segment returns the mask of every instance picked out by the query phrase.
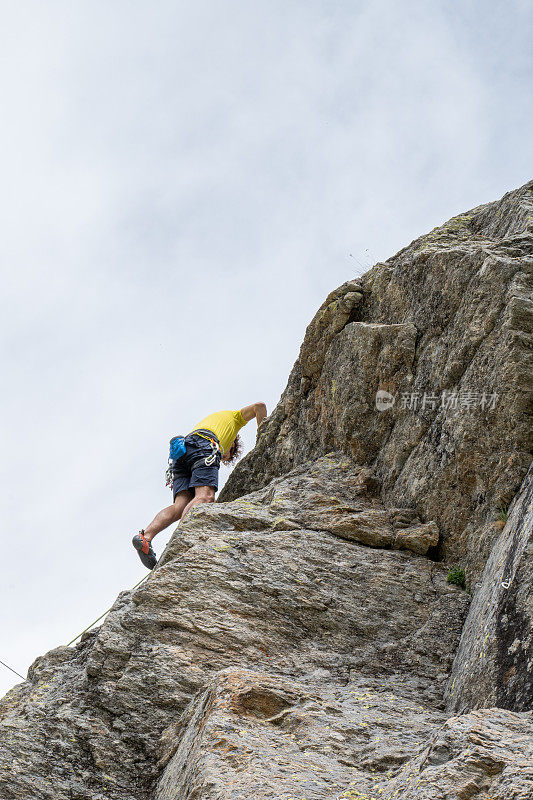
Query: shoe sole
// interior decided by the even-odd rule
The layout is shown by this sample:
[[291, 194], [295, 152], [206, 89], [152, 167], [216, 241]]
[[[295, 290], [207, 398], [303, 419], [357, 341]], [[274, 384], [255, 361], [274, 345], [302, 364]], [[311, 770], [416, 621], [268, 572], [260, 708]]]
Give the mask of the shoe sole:
[[135, 536], [132, 540], [132, 543], [139, 556], [140, 559], [143, 565], [150, 570], [154, 568], [157, 563], [157, 558], [153, 555], [149, 553], [144, 553], [142, 550], [142, 541]]

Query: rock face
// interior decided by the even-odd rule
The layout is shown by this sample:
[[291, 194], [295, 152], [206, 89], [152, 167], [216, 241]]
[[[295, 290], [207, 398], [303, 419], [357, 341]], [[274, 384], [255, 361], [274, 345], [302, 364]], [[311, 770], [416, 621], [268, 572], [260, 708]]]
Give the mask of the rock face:
[[[382, 481], [384, 497], [391, 503], [415, 507], [423, 518], [435, 520], [441, 532], [441, 556], [465, 563], [470, 581], [478, 580], [497, 534], [487, 525], [498, 508], [508, 504], [519, 488], [531, 460], [533, 302], [531, 296], [533, 281], [533, 182], [497, 201], [456, 217], [415, 242], [356, 281], [347, 282], [329, 295], [309, 326], [288, 383], [278, 405], [262, 427], [255, 449], [237, 466], [223, 490], [221, 499], [235, 499], [310, 459], [338, 449], [350, 454], [360, 464], [370, 466]], [[394, 405], [379, 413], [374, 402], [378, 391], [386, 391], [395, 398]]]
[[457, 798], [506, 798], [514, 800], [529, 800], [533, 783], [533, 740], [531, 733], [532, 714], [517, 714], [499, 709], [490, 709], [483, 712], [475, 712], [459, 717], [453, 717], [431, 737], [415, 758], [404, 766], [395, 777], [376, 787], [380, 797], [389, 800], [398, 797], [414, 800], [439, 800], [444, 797]]
[[[233, 473], [220, 503], [196, 508], [176, 530], [154, 571], [134, 593], [122, 592], [102, 626], [86, 634], [75, 648], [59, 647], [34, 662], [25, 681], [0, 700], [0, 800], [337, 800], [351, 798], [382, 800], [525, 800], [533, 795], [531, 685], [531, 479], [528, 473], [527, 317], [531, 256], [528, 214], [531, 184], [497, 202], [456, 218], [329, 296], [311, 323], [282, 399], [260, 432], [257, 447]], [[500, 396], [493, 408], [449, 407], [402, 409], [401, 394], [452, 388], [475, 392], [496, 390]], [[446, 580], [450, 560], [462, 562], [475, 585], [473, 596]], [[396, 402], [379, 412], [374, 403], [377, 390], [397, 396]], [[512, 500], [506, 523], [494, 519], [494, 511]]]
[[[3, 719], [3, 745], [0, 762], [7, 770], [0, 787], [5, 793], [26, 790], [29, 775], [44, 798], [74, 797], [148, 798], [157, 774], [158, 743], [164, 731], [185, 710], [192, 696], [228, 668], [251, 669], [275, 675], [278, 681], [317, 687], [351, 698], [346, 685], [366, 675], [370, 686], [379, 674], [385, 692], [412, 697], [429, 713], [442, 704], [442, 695], [469, 602], [469, 595], [445, 582], [446, 568], [406, 549], [383, 549], [404, 544], [403, 532], [414, 550], [427, 548], [428, 525], [415, 519], [412, 510], [385, 509], [375, 494], [377, 488], [371, 475], [345, 457], [331, 455], [297, 469], [263, 489], [235, 502], [199, 507], [180, 526], [150, 577], [132, 596], [122, 594], [100, 630], [86, 638], [76, 649], [60, 648], [36, 662], [30, 672], [31, 680], [7, 696]], [[328, 503], [334, 511], [327, 521]], [[81, 774], [80, 786], [71, 778]]]
[[522, 710], [531, 708], [533, 695], [533, 465], [529, 470], [520, 492], [511, 507], [508, 519], [492, 551], [470, 609], [463, 631], [452, 674], [446, 694], [450, 710], [456, 711], [465, 707], [493, 705]]
[[262, 673], [230, 669], [220, 673], [191, 707], [169, 739], [175, 744], [165, 754], [161, 764], [166, 765], [156, 791], [156, 800], [185, 798], [187, 789], [204, 798], [235, 797], [253, 797], [262, 800], [279, 797], [355, 797], [355, 790], [373, 792], [374, 785], [388, 771], [407, 761], [413, 751], [422, 746], [430, 728], [443, 722], [442, 714], [392, 691], [387, 682], [361, 685], [356, 681], [340, 687], [309, 683], [302, 684]]

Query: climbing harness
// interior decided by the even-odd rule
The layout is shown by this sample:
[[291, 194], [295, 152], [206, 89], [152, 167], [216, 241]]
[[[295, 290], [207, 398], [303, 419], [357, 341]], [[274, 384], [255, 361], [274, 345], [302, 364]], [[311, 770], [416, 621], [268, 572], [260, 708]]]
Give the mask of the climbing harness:
[[219, 454], [222, 458], [223, 452], [218, 440], [210, 430], [199, 429], [192, 432], [193, 434], [198, 435], [210, 442], [212, 450], [212, 454], [200, 460], [193, 465], [193, 468], [197, 466], [201, 462], [205, 463], [206, 467], [212, 465], [216, 460]]
[[[190, 435], [197, 435], [210, 442], [212, 453], [195, 461], [192, 466], [192, 470], [201, 465], [210, 466], [218, 460], [222, 458], [223, 452], [219, 442], [215, 435], [209, 430], [199, 429], [192, 432]], [[175, 464], [186, 452], [185, 437], [177, 436], [170, 440], [170, 446], [168, 464], [165, 474], [165, 486], [172, 486], [174, 479]]]

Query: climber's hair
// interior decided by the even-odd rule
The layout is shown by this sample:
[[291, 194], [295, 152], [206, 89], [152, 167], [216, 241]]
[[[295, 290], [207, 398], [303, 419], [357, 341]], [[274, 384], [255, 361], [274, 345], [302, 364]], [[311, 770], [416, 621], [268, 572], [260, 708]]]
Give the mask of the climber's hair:
[[241, 439], [239, 435], [237, 435], [229, 450], [229, 456], [224, 462], [226, 465], [233, 464], [239, 459], [242, 454], [243, 448], [243, 444]]

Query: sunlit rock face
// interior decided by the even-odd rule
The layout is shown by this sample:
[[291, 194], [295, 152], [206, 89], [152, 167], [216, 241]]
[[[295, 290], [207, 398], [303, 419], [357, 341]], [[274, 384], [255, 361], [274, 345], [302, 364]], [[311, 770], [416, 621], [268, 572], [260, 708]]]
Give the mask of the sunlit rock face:
[[[101, 627], [88, 632], [76, 647], [59, 647], [34, 662], [25, 681], [0, 700], [0, 800], [335, 800], [528, 799], [533, 796], [531, 687], [532, 545], [531, 477], [528, 447], [530, 356], [531, 184], [494, 203], [455, 218], [363, 276], [332, 292], [311, 323], [284, 395], [261, 431], [256, 449], [235, 469], [218, 503], [196, 508], [175, 531], [156, 568], [135, 592], [122, 592]], [[446, 581], [450, 565], [465, 567], [467, 591]], [[456, 388], [457, 407], [440, 399]]]

